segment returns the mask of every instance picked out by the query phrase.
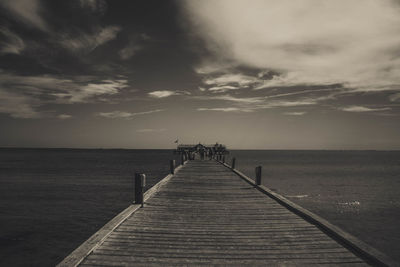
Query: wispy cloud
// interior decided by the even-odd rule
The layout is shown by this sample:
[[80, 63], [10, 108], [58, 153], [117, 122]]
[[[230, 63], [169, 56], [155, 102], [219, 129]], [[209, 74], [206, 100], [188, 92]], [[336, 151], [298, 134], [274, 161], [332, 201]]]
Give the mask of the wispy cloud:
[[66, 114], [61, 114], [56, 117], [63, 120], [65, 119], [69, 119], [72, 118], [72, 115]]
[[[217, 0], [191, 1], [182, 1], [188, 20], [193, 26], [191, 30], [206, 41], [207, 46], [218, 62], [205, 61], [212, 66], [201, 66], [197, 69], [204, 75], [224, 61], [234, 66], [247, 66], [260, 69], [277, 71], [276, 75], [264, 80], [259, 88], [270, 88], [280, 86], [316, 85], [341, 84], [348, 88], [353, 88], [362, 91], [374, 90], [379, 91], [399, 89], [400, 81], [400, 59], [397, 54], [400, 43], [400, 10], [396, 1], [386, 0], [354, 0], [345, 2], [332, 0], [328, 1], [311, 0], [293, 1], [289, 0], [275, 1], [256, 0], [249, 2], [245, 0]], [[224, 79], [216, 80], [204, 80], [208, 84], [222, 84]], [[227, 78], [226, 84], [236, 80]], [[240, 80], [252, 82], [241, 76]]]
[[52, 75], [26, 76], [12, 74], [4, 72], [0, 72], [0, 102], [2, 102], [0, 112], [9, 114], [13, 117], [24, 118], [36, 118], [42, 116], [37, 108], [46, 104], [66, 104], [83, 103], [103, 101], [97, 98], [117, 94], [123, 89], [128, 87], [128, 81], [122, 79], [104, 80], [96, 81], [96, 77], [77, 76], [73, 77], [68, 77]]
[[[281, 100], [269, 99], [269, 97], [237, 97], [229, 95], [223, 95], [219, 96], [196, 96], [191, 98], [196, 99], [211, 101], [224, 101], [231, 102], [228, 107], [208, 108], [201, 108], [197, 110], [204, 111], [208, 110], [213, 111], [236, 111], [249, 112], [266, 109], [283, 108], [289, 108], [306, 106], [310, 106], [319, 104], [324, 101], [332, 99], [336, 96], [332, 95], [318, 96], [309, 96], [291, 100], [287, 100], [283, 99]], [[303, 115], [307, 112], [287, 112], [286, 115]]]
[[152, 39], [148, 34], [142, 33], [143, 34], [139, 34], [131, 36], [128, 44], [118, 52], [119, 55], [122, 60], [127, 60], [134, 56], [137, 52], [143, 49], [144, 49], [144, 45], [146, 41], [148, 41]]
[[48, 26], [42, 17], [41, 14], [43, 11], [40, 0], [11, 0], [13, 1], [1, 0], [0, 5], [7, 9], [11, 13], [15, 16], [16, 20], [17, 20], [23, 23], [27, 26], [32, 27], [32, 26], [39, 29], [43, 31], [49, 31]]
[[380, 108], [372, 108], [361, 106], [347, 106], [349, 107], [343, 107], [338, 109], [340, 110], [350, 112], [368, 112], [381, 111], [390, 110], [392, 109], [388, 107]]
[[217, 86], [211, 87], [207, 90], [214, 92], [225, 92], [231, 90], [236, 90], [240, 88], [236, 86], [226, 85], [222, 85], [224, 86]]
[[4, 90], [0, 86], [0, 113], [10, 114], [9, 115], [14, 118], [31, 119], [36, 118], [40, 118], [41, 116], [40, 112], [36, 111], [36, 107], [39, 106], [39, 102], [36, 100], [28, 96], [16, 94], [17, 93], [8, 92]]
[[397, 94], [394, 94], [389, 97], [390, 101], [395, 102], [400, 100], [400, 93], [395, 93]]
[[25, 43], [24, 42], [19, 36], [12, 32], [8, 29], [4, 27], [0, 26], [0, 54], [20, 54], [22, 50], [23, 51], [25, 47]]
[[254, 104], [255, 103], [263, 103], [265, 99], [266, 98], [260, 97], [236, 97], [226, 94], [228, 95], [220, 95], [214, 96], [216, 95], [206, 96], [196, 96], [192, 97], [193, 99], [208, 100], [206, 101], [213, 100], [220, 100], [233, 102], [240, 103]]
[[308, 112], [301, 111], [303, 112], [284, 112], [283, 114], [291, 116], [301, 116], [307, 113]]
[[72, 33], [68, 34], [64, 33], [60, 35], [60, 40], [58, 41], [61, 46], [69, 50], [74, 52], [81, 51], [89, 52], [93, 50], [97, 47], [102, 45], [116, 38], [119, 31], [121, 31], [121, 27], [117, 26], [108, 26], [106, 27], [98, 27], [93, 33], [77, 32]]
[[105, 0], [79, 0], [81, 7], [84, 8], [88, 9], [93, 12], [99, 14], [104, 14], [107, 9], [107, 4]]
[[230, 86], [237, 85], [233, 87], [238, 87], [236, 86], [242, 87], [246, 87], [255, 83], [259, 83], [259, 79], [255, 77], [238, 73], [224, 73], [226, 74], [219, 75], [215, 77], [208, 77], [203, 80], [203, 83], [207, 85], [215, 85], [219, 87], [230, 85]]
[[176, 95], [186, 95], [190, 94], [189, 92], [185, 91], [176, 91], [164, 90], [161, 90], [157, 91], [149, 92], [148, 95], [152, 97], [159, 98], [164, 98]]
[[144, 129], [140, 129], [136, 130], [136, 132], [143, 133], [152, 133], [165, 132], [166, 130], [165, 128], [157, 129], [146, 128]]
[[132, 119], [137, 116], [149, 114], [156, 113], [164, 111], [163, 109], [156, 109], [158, 110], [154, 110], [139, 112], [134, 113], [122, 111], [105, 112], [101, 112], [97, 113], [98, 116], [113, 119]]
[[245, 109], [234, 107], [228, 107], [224, 108], [197, 108], [198, 111], [211, 111], [228, 112], [251, 112], [253, 111], [249, 109]]
[[139, 51], [142, 49], [142, 46], [134, 43], [129, 43], [129, 44], [118, 52], [119, 55], [122, 60], [127, 60], [131, 58], [133, 56]]
[[283, 100], [281, 101], [268, 101], [263, 104], [258, 105], [255, 107], [253, 108], [264, 109], [272, 108], [289, 107], [303, 106], [310, 105], [315, 105], [319, 102], [315, 99], [307, 98], [306, 99], [302, 99], [290, 101]]
[[229, 95], [220, 95], [222, 96], [217, 96], [213, 97], [213, 99], [218, 100], [222, 100], [234, 102], [252, 104], [257, 103], [261, 103], [265, 100], [261, 97], [236, 97]]
[[95, 96], [102, 95], [111, 95], [116, 94], [122, 89], [128, 87], [127, 80], [104, 80], [98, 83], [90, 83], [86, 85], [82, 86], [77, 90], [69, 93], [69, 101], [72, 103], [86, 102], [89, 99]]
[[226, 94], [228, 95], [212, 96], [197, 96], [192, 98], [206, 100], [221, 100], [243, 104], [247, 104], [249, 108], [266, 108], [283, 107], [287, 107], [307, 105], [314, 105], [320, 102], [331, 99], [335, 98], [335, 94], [320, 96], [314, 96], [302, 97], [298, 99], [292, 100], [269, 100], [272, 98], [278, 97], [278, 95], [267, 96], [261, 97], [237, 97]]

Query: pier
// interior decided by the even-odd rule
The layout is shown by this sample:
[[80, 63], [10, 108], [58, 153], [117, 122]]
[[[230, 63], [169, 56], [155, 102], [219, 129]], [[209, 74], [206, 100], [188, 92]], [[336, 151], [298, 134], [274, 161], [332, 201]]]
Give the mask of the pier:
[[[235, 158], [227, 164], [224, 157], [226, 153], [222, 148], [220, 153], [206, 154], [204, 159], [196, 159], [189, 153], [198, 153], [198, 150], [192, 150], [188, 153], [182, 152], [183, 165], [175, 169], [175, 162], [171, 161], [171, 173], [141, 196], [135, 196], [135, 203], [119, 214], [62, 261], [58, 266], [179, 266], [198, 265], [213, 266], [217, 265], [256, 266], [330, 265], [357, 266], [399, 266], [383, 254], [321, 218], [284, 198], [261, 184], [261, 167], [255, 168], [256, 177], [254, 181], [234, 168]], [[145, 182], [145, 175], [138, 174], [136, 178], [136, 195], [141, 194], [140, 190]]]

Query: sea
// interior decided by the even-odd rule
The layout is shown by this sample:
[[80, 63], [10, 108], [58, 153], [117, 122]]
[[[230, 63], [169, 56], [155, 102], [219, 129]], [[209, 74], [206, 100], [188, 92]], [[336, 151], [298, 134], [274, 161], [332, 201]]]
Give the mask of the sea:
[[[54, 266], [117, 214], [133, 202], [133, 179], [135, 172], [146, 173], [146, 188], [150, 188], [169, 173], [169, 159], [175, 159], [178, 165], [180, 160], [171, 150], [90, 149], [44, 149], [0, 148], [0, 266]], [[400, 262], [400, 157], [400, 151], [339, 151], [317, 150], [232, 150], [226, 158], [226, 162], [230, 163], [232, 158], [236, 157], [236, 168], [254, 179], [256, 166], [262, 166], [262, 184], [318, 215]]]

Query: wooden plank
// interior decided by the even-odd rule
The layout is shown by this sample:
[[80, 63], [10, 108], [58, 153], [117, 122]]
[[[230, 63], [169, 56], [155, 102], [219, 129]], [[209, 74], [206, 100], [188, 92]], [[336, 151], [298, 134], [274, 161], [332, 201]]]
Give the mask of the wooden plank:
[[[174, 266], [178, 264], [194, 265], [201, 264], [208, 264], [213, 266], [219, 264], [227, 266], [242, 266], [246, 265], [255, 266], [285, 266], [289, 265], [291, 266], [296, 265], [321, 264], [329, 263], [332, 264], [345, 264], [346, 266], [352, 263], [362, 263], [361, 260], [353, 258], [330, 259], [324, 258], [293, 258], [295, 257], [284, 259], [278, 258], [271, 258], [269, 259], [261, 258], [257, 260], [250, 256], [250, 257], [239, 259], [232, 259], [228, 257], [200, 258], [196, 256], [191, 258], [177, 257], [172, 257], [168, 255], [165, 257], [150, 257], [146, 255], [142, 256], [138, 255], [134, 256], [114, 255], [101, 256], [99, 255], [94, 255], [84, 263], [89, 264], [96, 264], [110, 266], [131, 266], [140, 263], [144, 263], [148, 264], [157, 263], [161, 266]], [[366, 266], [365, 262], [363, 266]]]
[[[227, 247], [211, 247], [213, 248], [205, 247], [201, 248], [193, 246], [194, 247], [164, 247], [157, 249], [154, 255], [158, 252], [162, 251], [163, 254], [170, 254], [177, 253], [181, 255], [186, 255], [186, 254], [203, 256], [201, 255], [233, 255], [237, 256], [244, 255], [259, 255], [264, 256], [268, 255], [293, 254], [294, 247], [282, 248], [277, 248], [273, 249], [269, 248], [250, 248], [242, 247], [236, 251]], [[125, 253], [122, 255], [132, 255], [135, 253], [145, 255], [141, 253], [152, 253], [151, 247], [133, 246], [127, 246], [123, 244], [117, 245], [113, 244], [111, 245], [103, 245], [95, 251], [96, 254], [102, 254], [102, 252], [113, 251], [120, 253]], [[328, 249], [296, 247], [296, 255], [303, 255], [316, 254], [320, 257], [324, 257], [324, 254], [328, 254], [337, 255], [341, 254], [347, 257], [349, 256], [347, 249], [343, 248], [330, 248]]]

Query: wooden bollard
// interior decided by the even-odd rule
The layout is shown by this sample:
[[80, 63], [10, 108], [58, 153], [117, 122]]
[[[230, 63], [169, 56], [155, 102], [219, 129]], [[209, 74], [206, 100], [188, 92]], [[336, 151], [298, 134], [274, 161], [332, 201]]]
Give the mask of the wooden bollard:
[[143, 194], [146, 181], [145, 182], [146, 178], [145, 174], [141, 173], [135, 173], [135, 182], [134, 180], [135, 186], [135, 204], [141, 204], [141, 207], [143, 207], [144, 203]]
[[175, 160], [170, 160], [170, 173], [173, 174], [174, 174], [175, 166]]
[[233, 169], [235, 169], [236, 158], [232, 158], [232, 162], [231, 167]]
[[181, 157], [181, 165], [184, 165], [185, 159], [184, 160], [184, 155], [182, 152]]
[[222, 158], [222, 162], [225, 163], [225, 155], [223, 155]]
[[261, 178], [262, 170], [262, 166], [258, 166], [255, 168], [256, 180], [255, 178], [256, 185], [261, 185]]

